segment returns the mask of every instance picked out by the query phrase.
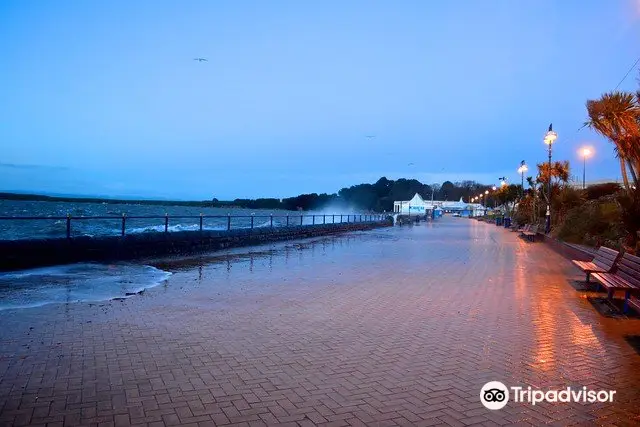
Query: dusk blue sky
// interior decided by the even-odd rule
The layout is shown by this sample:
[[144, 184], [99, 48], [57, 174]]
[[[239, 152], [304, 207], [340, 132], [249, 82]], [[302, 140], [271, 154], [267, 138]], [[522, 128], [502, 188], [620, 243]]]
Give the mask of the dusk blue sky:
[[[0, 3], [0, 190], [194, 199], [249, 197], [284, 197], [306, 192], [334, 192], [345, 186], [377, 180], [380, 176], [416, 178], [426, 183], [474, 179], [491, 185], [503, 174], [518, 183], [517, 167], [524, 158], [532, 167], [547, 156], [542, 138], [551, 121], [559, 135], [553, 157], [574, 162], [573, 175], [583, 173], [576, 151], [585, 142], [595, 147], [596, 156], [587, 163], [587, 179], [618, 178], [619, 169], [610, 144], [588, 130], [577, 131], [586, 119], [585, 101], [613, 89], [640, 55], [640, 0], [614, 0], [342, 1], [52, 1], [6, 0]], [[619, 88], [636, 90], [638, 71], [634, 70]], [[195, 57], [207, 57], [208, 62], [193, 61]]]

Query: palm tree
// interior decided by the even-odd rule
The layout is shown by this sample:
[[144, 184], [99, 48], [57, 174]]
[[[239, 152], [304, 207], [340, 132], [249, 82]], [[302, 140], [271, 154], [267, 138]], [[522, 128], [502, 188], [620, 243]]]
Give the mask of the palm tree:
[[[538, 171], [538, 176], [537, 178], [538, 182], [548, 185], [549, 179], [551, 179], [552, 183], [558, 185], [567, 183], [569, 179], [570, 171], [569, 161], [556, 161], [551, 164], [551, 170], [548, 163], [540, 163], [537, 165]], [[554, 183], [554, 177], [556, 181]]]
[[586, 104], [589, 119], [585, 124], [610, 140], [614, 143], [616, 154], [620, 161], [621, 172], [626, 190], [630, 189], [627, 171], [627, 167], [637, 188], [638, 184], [637, 172], [640, 172], [640, 93], [636, 94], [625, 92], [616, 91], [603, 94], [599, 100], [588, 100]]

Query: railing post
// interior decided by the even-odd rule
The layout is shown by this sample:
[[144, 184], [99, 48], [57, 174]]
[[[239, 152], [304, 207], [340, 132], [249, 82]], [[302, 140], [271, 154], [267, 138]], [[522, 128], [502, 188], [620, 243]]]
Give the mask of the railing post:
[[340, 218], [340, 222], [341, 224], [343, 220], [343, 216], [341, 213]]
[[362, 215], [360, 215], [360, 222], [362, 222]]
[[67, 214], [66, 223], [66, 234], [67, 238], [70, 238], [71, 236], [71, 214]]
[[286, 217], [286, 225], [288, 228], [289, 224], [289, 214], [287, 214]]
[[336, 224], [335, 223], [335, 214], [332, 214], [332, 223]]
[[323, 214], [323, 225], [326, 224], [326, 214]]
[[230, 214], [228, 214], [227, 223], [227, 231], [230, 231], [231, 229], [231, 218]]
[[165, 224], [164, 232], [167, 233], [168, 231], [169, 220], [169, 216], [167, 212], [165, 215]]
[[253, 229], [254, 227], [254, 215], [252, 212], [251, 217], [251, 227], [249, 228]]
[[204, 214], [200, 213], [199, 224], [199, 229], [201, 233], [203, 230], [203, 215]]
[[273, 214], [270, 214], [270, 227], [273, 228]]
[[304, 225], [303, 224], [303, 215], [301, 215], [300, 218], [300, 226]]
[[315, 225], [315, 215], [316, 214], [312, 215], [312, 225]]
[[126, 213], [123, 213], [122, 216], [122, 224], [121, 235], [123, 236], [125, 235]]

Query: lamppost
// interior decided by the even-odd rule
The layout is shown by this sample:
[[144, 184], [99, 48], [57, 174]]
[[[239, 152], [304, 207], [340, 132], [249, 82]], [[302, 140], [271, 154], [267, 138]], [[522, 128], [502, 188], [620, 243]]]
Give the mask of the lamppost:
[[582, 185], [583, 191], [586, 187], [585, 183], [586, 181], [586, 159], [592, 155], [592, 151], [589, 147], [585, 147], [580, 150], [580, 154], [582, 155], [583, 159], [583, 180]]
[[[507, 186], [507, 177], [499, 177], [498, 179], [500, 182], [500, 188], [503, 189]], [[503, 211], [503, 215], [504, 217], [504, 213]]]
[[488, 190], [485, 190], [484, 195], [485, 195], [484, 204], [485, 208], [484, 213], [486, 217], [487, 214], [488, 202], [489, 192]]
[[[494, 210], [496, 206], [495, 205], [496, 202], [495, 197], [495, 193], [492, 198], [492, 207]], [[494, 191], [494, 194], [497, 189], [497, 187], [495, 186], [493, 186], [492, 189], [493, 193]]]
[[551, 230], [551, 189], [552, 185], [551, 175], [552, 145], [557, 138], [557, 134], [552, 130], [552, 124], [550, 124], [547, 132], [544, 137], [544, 143], [548, 145], [548, 194], [546, 215], [545, 234], [549, 234]]
[[524, 195], [524, 173], [528, 171], [528, 168], [524, 160], [522, 160], [518, 169], [518, 171], [521, 175], [521, 196], [523, 199]]

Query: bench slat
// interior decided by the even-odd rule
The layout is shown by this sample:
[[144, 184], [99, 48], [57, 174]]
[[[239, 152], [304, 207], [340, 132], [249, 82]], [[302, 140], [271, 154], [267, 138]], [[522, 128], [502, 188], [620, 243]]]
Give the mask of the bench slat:
[[616, 290], [636, 290], [640, 292], [640, 288], [635, 287], [626, 281], [622, 278], [614, 274], [610, 273], [595, 273], [591, 276], [599, 281], [603, 286], [609, 289]]
[[615, 258], [616, 257], [619, 255], [619, 252], [615, 250], [604, 246], [600, 246], [598, 250], [600, 252], [604, 254], [607, 254]]
[[618, 264], [616, 274], [630, 284], [635, 287], [640, 288], [640, 257], [635, 256], [625, 253]]
[[601, 260], [595, 259], [594, 260], [592, 263], [600, 268], [607, 270], [611, 270], [615, 263], [616, 262], [610, 261], [612, 262], [606, 261], [608, 262], [602, 262]]
[[587, 281], [589, 281], [590, 273], [603, 273], [612, 272], [616, 266], [616, 262], [619, 257], [619, 252], [609, 248], [601, 246], [596, 253], [592, 261], [590, 262], [585, 262], [574, 260], [572, 262], [587, 274]]
[[610, 271], [611, 270], [607, 268], [603, 268], [591, 262], [586, 262], [582, 261], [572, 260], [573, 263], [579, 268], [585, 272], [598, 273], [605, 273]]
[[595, 256], [595, 259], [598, 259], [604, 261], [602, 262], [606, 262], [608, 261], [613, 262], [617, 259], [619, 254], [617, 253], [614, 255], [607, 253], [601, 252], [599, 249]]
[[620, 267], [624, 266], [628, 268], [630, 271], [634, 271], [640, 274], [640, 258], [628, 254], [624, 254], [619, 263]]

